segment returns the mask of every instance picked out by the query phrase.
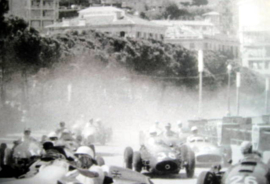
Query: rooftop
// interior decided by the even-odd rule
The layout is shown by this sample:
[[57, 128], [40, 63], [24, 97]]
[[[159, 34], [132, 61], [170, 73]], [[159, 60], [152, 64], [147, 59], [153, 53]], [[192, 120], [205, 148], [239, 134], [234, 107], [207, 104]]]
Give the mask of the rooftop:
[[203, 16], [214, 16], [221, 15], [217, 12], [213, 11], [211, 12], [209, 12], [202, 15]]
[[109, 26], [120, 25], [139, 25], [157, 27], [162, 28], [160, 27], [165, 27], [163, 26], [138, 17], [136, 16], [125, 13], [123, 10], [113, 7], [92, 7], [79, 11], [79, 17], [78, 17], [71, 19], [67, 19], [53, 25], [50, 25], [45, 28], [49, 28], [66, 27], [72, 26], [76, 27], [77, 26], [106, 26], [111, 25]]

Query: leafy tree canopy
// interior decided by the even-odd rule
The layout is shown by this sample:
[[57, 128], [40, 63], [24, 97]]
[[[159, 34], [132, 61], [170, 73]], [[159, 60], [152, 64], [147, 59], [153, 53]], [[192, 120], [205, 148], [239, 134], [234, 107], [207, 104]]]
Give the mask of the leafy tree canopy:
[[207, 5], [208, 4], [208, 0], [193, 0], [192, 4], [195, 5], [199, 6], [203, 5]]

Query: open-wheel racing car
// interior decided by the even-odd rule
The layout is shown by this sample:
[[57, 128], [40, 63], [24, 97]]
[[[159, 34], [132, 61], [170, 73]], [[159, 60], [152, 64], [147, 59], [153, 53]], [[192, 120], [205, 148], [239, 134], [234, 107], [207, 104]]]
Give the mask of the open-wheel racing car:
[[127, 147], [124, 152], [124, 159], [125, 167], [140, 172], [144, 169], [152, 173], [161, 174], [178, 174], [181, 169], [185, 169], [188, 178], [192, 178], [194, 174], [195, 168], [195, 155], [193, 151], [185, 144], [181, 144], [178, 138], [173, 137], [165, 141], [162, 139], [157, 140], [153, 143], [146, 143], [142, 145], [139, 151], [133, 151], [132, 147]]
[[[41, 171], [32, 177], [20, 179], [16, 179], [12, 178], [7, 180], [3, 179], [0, 179], [0, 183], [5, 184], [37, 184], [35, 183], [42, 184], [78, 184], [78, 182], [74, 177], [74, 180], [64, 178], [67, 177], [64, 175], [68, 172], [69, 166], [69, 165], [66, 161], [62, 160], [56, 160], [52, 162], [51, 163], [51, 164], [45, 166], [40, 170]], [[105, 166], [101, 169], [103, 169], [105, 176], [103, 183], [98, 183], [101, 184], [139, 184], [137, 183], [144, 184], [153, 184], [149, 177], [147, 177], [140, 173], [127, 169], [115, 166]], [[87, 176], [86, 172], [82, 170], [78, 171], [83, 175]], [[89, 183], [85, 183], [83, 184], [87, 184]]]
[[266, 164], [262, 162], [260, 158], [256, 155], [251, 155], [243, 159], [238, 163], [230, 167], [229, 167], [227, 171], [221, 171], [221, 166], [215, 166], [209, 171], [203, 171], [199, 176], [197, 182], [197, 184], [240, 184], [269, 184], [270, 178], [270, 174], [269, 165]]
[[187, 143], [190, 147], [195, 153], [196, 166], [205, 166], [220, 165], [227, 166], [229, 161], [232, 159], [231, 151], [231, 147], [229, 146], [218, 146], [208, 142], [207, 138], [199, 136], [197, 136], [190, 139], [189, 139]]

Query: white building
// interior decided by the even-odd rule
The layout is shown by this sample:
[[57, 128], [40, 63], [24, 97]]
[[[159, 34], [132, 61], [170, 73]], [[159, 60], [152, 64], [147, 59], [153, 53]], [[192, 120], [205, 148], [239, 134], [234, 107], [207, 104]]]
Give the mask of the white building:
[[182, 46], [188, 49], [201, 50], [211, 50], [229, 52], [235, 57], [233, 58], [239, 58], [239, 41], [235, 36], [221, 35], [217, 27], [211, 22], [206, 20], [197, 21], [169, 20], [156, 20], [155, 23], [165, 26], [166, 28], [164, 41], [167, 43], [177, 44]]
[[270, 75], [270, 0], [242, 0], [238, 2], [239, 14], [239, 33], [241, 48], [242, 65], [253, 69], [263, 74]]
[[164, 36], [165, 29], [164, 27], [151, 22], [132, 15], [127, 14], [124, 10], [113, 7], [90, 7], [83, 10], [79, 11], [79, 16], [76, 18], [63, 21], [47, 27], [48, 31], [52, 33], [62, 32], [64, 30], [97, 30], [106, 33], [123, 37], [144, 38], [146, 39], [151, 38], [159, 40], [163, 40]]

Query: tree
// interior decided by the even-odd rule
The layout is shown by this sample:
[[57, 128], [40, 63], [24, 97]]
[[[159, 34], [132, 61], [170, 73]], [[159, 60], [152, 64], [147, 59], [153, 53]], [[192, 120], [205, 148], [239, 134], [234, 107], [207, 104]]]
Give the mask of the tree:
[[70, 7], [72, 4], [85, 6], [89, 6], [89, 1], [87, 0], [60, 0], [59, 2], [60, 6], [65, 6]]
[[193, 0], [192, 4], [197, 6], [206, 5], [208, 4], [208, 0]]
[[171, 3], [167, 5], [164, 12], [163, 13], [163, 17], [166, 19], [177, 19], [181, 16], [188, 16], [189, 14], [187, 10], [185, 9], [179, 9], [177, 5], [178, 4], [172, 3]]
[[140, 15], [140, 18], [144, 19], [149, 20], [149, 19], [145, 13], [146, 12], [140, 12], [139, 17]]

